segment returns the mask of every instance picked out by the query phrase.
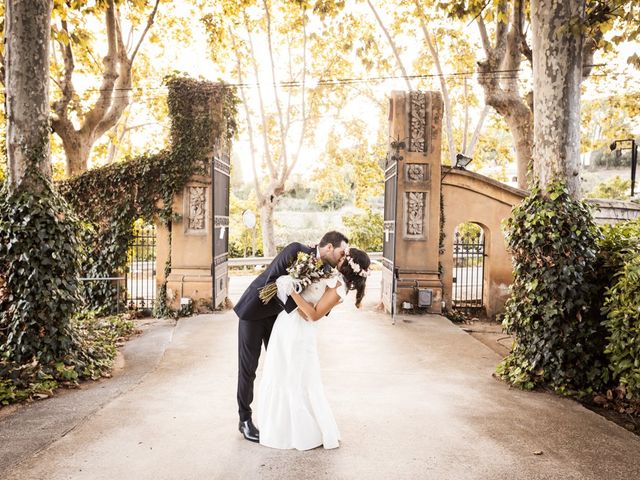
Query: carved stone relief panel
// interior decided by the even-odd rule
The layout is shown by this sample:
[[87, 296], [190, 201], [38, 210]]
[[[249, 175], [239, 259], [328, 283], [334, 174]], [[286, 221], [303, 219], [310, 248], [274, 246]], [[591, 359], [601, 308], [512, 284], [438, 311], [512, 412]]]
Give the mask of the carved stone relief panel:
[[409, 239], [424, 240], [427, 236], [426, 212], [427, 208], [426, 202], [427, 198], [427, 192], [405, 192], [404, 211], [405, 224], [404, 233], [404, 238]]
[[434, 147], [433, 140], [438, 137], [441, 126], [441, 121], [443, 110], [443, 106], [441, 97], [433, 92], [412, 91], [409, 95], [410, 96], [409, 123], [409, 151], [416, 152], [431, 153]]
[[207, 187], [197, 186], [187, 186], [187, 200], [186, 204], [187, 210], [185, 217], [186, 217], [186, 229], [188, 233], [201, 234], [206, 234], [207, 224], [206, 225], [207, 211]]
[[409, 151], [414, 152], [424, 152], [426, 147], [425, 131], [425, 127], [427, 111], [426, 97], [422, 92], [416, 91], [411, 91], [409, 94], [410, 98], [409, 119]]
[[414, 164], [410, 163], [405, 165], [405, 182], [425, 182], [430, 180], [430, 164]]

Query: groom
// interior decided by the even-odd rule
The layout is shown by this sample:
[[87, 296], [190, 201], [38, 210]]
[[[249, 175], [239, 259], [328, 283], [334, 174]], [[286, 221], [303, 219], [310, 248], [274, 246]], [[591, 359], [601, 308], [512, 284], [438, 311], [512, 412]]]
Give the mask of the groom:
[[253, 389], [262, 343], [267, 348], [273, 325], [279, 313], [284, 309], [289, 313], [298, 307], [290, 297], [285, 305], [276, 296], [265, 306], [259, 298], [259, 289], [274, 281], [280, 276], [288, 274], [287, 269], [301, 251], [308, 254], [314, 254], [325, 263], [325, 268], [335, 267], [344, 254], [349, 240], [341, 232], [331, 231], [324, 235], [316, 247], [308, 247], [296, 242], [289, 244], [279, 253], [265, 270], [248, 287], [234, 308], [239, 318], [238, 343], [238, 377], [237, 398], [240, 420], [239, 429], [246, 440], [259, 442], [259, 431], [254, 425], [251, 417], [252, 411], [250, 406], [253, 399]]

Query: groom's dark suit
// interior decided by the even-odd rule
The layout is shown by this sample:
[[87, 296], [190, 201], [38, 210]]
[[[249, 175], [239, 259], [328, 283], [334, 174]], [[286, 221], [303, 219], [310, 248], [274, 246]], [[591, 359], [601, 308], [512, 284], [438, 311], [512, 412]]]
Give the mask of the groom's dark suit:
[[290, 296], [284, 305], [276, 296], [265, 306], [259, 298], [259, 289], [274, 281], [279, 277], [287, 274], [287, 269], [296, 258], [299, 251], [316, 254], [316, 247], [309, 247], [295, 242], [286, 246], [274, 259], [264, 272], [257, 277], [248, 287], [234, 308], [239, 318], [238, 345], [238, 379], [237, 398], [239, 410], [240, 421], [250, 420], [252, 411], [250, 406], [253, 399], [253, 389], [262, 343], [267, 347], [272, 329], [277, 316], [283, 309], [289, 312], [294, 311], [297, 306]]

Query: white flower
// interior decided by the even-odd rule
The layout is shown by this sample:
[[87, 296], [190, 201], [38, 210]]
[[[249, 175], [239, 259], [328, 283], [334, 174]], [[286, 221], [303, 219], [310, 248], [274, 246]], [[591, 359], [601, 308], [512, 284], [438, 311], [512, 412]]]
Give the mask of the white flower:
[[349, 257], [347, 257], [347, 260], [349, 265], [354, 273], [356, 273], [360, 272], [361, 268], [359, 264], [354, 261], [353, 258]]

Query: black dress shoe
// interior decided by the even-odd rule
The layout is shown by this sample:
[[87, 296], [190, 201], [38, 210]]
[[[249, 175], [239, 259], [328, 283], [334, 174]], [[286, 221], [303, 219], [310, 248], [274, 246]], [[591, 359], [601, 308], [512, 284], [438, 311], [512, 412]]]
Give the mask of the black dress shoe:
[[259, 442], [259, 431], [252, 422], [252, 420], [250, 419], [245, 421], [240, 421], [239, 426], [239, 430], [242, 434], [246, 440], [254, 442]]

